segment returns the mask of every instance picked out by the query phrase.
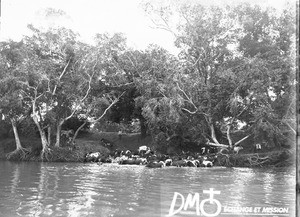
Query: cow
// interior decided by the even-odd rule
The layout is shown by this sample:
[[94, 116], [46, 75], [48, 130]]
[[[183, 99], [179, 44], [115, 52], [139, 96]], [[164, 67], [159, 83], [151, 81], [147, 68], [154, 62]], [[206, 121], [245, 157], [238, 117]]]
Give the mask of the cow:
[[125, 153], [126, 156], [131, 157], [132, 156], [132, 152], [130, 150], [126, 150]]
[[213, 162], [209, 160], [205, 157], [204, 158], [204, 159], [201, 164], [200, 166], [205, 167], [212, 167], [213, 166]]
[[233, 149], [234, 153], [236, 154], [240, 153], [238, 152], [244, 148], [241, 146], [235, 146]]
[[112, 147], [113, 145], [113, 143], [106, 139], [102, 138], [100, 140], [102, 144], [106, 147]]
[[120, 141], [122, 137], [122, 133], [123, 134], [121, 130], [118, 131], [118, 137]]
[[149, 162], [146, 166], [146, 167], [153, 168], [158, 168], [165, 167], [165, 165], [166, 167], [165, 162], [161, 161], [157, 162], [159, 161], [153, 161]]
[[172, 159], [166, 159], [165, 162], [165, 166], [171, 166], [172, 162]]
[[140, 146], [138, 149], [139, 154], [141, 151], [145, 151], [145, 152], [149, 149], [151, 149], [149, 147], [145, 146]]
[[147, 146], [140, 146], [138, 149], [138, 154], [144, 157], [144, 156], [148, 155], [149, 156], [152, 152], [154, 155], [154, 151], [153, 153], [150, 148]]
[[190, 167], [199, 167], [200, 166], [200, 162], [197, 160], [188, 160], [187, 162], [187, 166]]
[[99, 162], [99, 160], [101, 157], [101, 156], [100, 152], [91, 152], [87, 154], [86, 155], [84, 161], [85, 162]]
[[113, 154], [115, 158], [117, 157], [121, 157], [123, 153], [122, 152], [124, 151], [117, 149], [113, 152], [115, 153]]
[[62, 136], [66, 136], [66, 138], [68, 138], [72, 136], [73, 134], [74, 136], [74, 132], [71, 128], [71, 130], [61, 130], [61, 134]]
[[186, 167], [187, 165], [187, 161], [185, 160], [175, 160], [177, 161], [173, 161], [171, 165], [171, 166], [182, 167]]

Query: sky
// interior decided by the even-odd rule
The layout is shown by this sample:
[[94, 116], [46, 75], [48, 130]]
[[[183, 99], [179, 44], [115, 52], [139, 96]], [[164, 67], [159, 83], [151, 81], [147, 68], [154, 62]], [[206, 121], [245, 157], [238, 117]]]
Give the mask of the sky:
[[22, 36], [27, 33], [27, 24], [32, 23], [38, 25], [41, 21], [39, 14], [42, 10], [49, 7], [63, 10], [71, 18], [65, 23], [80, 34], [83, 39], [87, 41], [92, 41], [96, 33], [102, 33], [106, 32], [110, 33], [121, 32], [127, 37], [129, 46], [138, 49], [145, 49], [149, 44], [154, 43], [160, 45], [169, 50], [174, 49], [173, 41], [173, 36], [169, 33], [165, 31], [151, 28], [152, 23], [145, 15], [145, 13], [140, 6], [141, 0], [25, 0], [2, 0], [2, 14], [1, 23], [0, 40], [5, 40], [9, 38], [16, 40], [20, 40]]
[[[123, 32], [127, 38], [128, 45], [135, 49], [144, 49], [151, 43], [160, 45], [172, 53], [176, 53], [177, 51], [173, 44], [174, 36], [170, 33], [163, 30], [154, 29], [152, 23], [143, 10], [140, 5], [143, 0], [25, 0], [1, 0], [1, 15], [0, 40], [8, 40], [6, 39], [20, 40], [22, 36], [28, 32], [27, 25], [31, 23], [36, 26], [50, 25], [48, 21], [43, 20], [41, 14], [46, 8], [62, 9], [68, 16], [64, 20], [56, 21], [79, 33], [84, 41], [91, 42], [96, 33], [102, 33], [107, 32], [111, 34], [118, 32]], [[259, 2], [263, 1], [280, 9], [285, 0], [252, 0], [251, 2], [255, 1]], [[167, 2], [172, 0], [164, 0]], [[201, 2], [208, 2], [203, 0]], [[210, 0], [212, 3], [214, 0]]]

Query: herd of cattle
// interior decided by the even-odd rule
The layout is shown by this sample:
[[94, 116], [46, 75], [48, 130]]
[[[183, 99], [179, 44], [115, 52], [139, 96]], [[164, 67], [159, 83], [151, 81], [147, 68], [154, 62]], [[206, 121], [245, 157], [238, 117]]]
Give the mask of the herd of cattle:
[[137, 151], [132, 151], [128, 150], [124, 151], [120, 150], [116, 150], [110, 154], [105, 155], [98, 152], [91, 152], [86, 155], [84, 161], [87, 162], [112, 163], [117, 163], [121, 165], [144, 165], [150, 168], [159, 168], [168, 166], [183, 167], [212, 167], [217, 157], [216, 153], [208, 153], [202, 150], [201, 153], [196, 153], [184, 152], [180, 155], [171, 156], [157, 153], [152, 150], [146, 146], [140, 146]]

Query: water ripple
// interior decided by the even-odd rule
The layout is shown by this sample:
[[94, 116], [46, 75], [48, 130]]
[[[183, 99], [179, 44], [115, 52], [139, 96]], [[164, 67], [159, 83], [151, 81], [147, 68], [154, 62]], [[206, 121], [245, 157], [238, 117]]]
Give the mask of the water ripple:
[[0, 200], [1, 216], [85, 216], [160, 216], [163, 212], [167, 213], [175, 191], [183, 195], [199, 193], [201, 200], [209, 196], [202, 191], [212, 188], [222, 193], [216, 196], [223, 206], [271, 206], [288, 207], [295, 203], [294, 198], [295, 171], [242, 168], [224, 168], [220, 167], [210, 168], [172, 168], [152, 169], [141, 166], [109, 164], [100, 165], [96, 164], [32, 163], [24, 163], [18, 164], [0, 162], [1, 177], [0, 182]]

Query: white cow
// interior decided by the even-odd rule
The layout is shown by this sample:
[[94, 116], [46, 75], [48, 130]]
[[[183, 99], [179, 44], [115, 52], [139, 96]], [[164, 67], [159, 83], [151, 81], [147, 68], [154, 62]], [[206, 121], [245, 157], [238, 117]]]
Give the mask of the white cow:
[[138, 150], [139, 152], [143, 151], [147, 151], [149, 148], [150, 147], [144, 146], [140, 146]]
[[234, 153], [238, 154], [241, 149], [242, 151], [243, 147], [241, 146], [235, 146], [233, 150], [234, 152]]
[[213, 162], [209, 160], [207, 160], [207, 157], [204, 157], [204, 159], [202, 163], [203, 166], [206, 167], [212, 167], [213, 166]]
[[166, 158], [165, 163], [166, 166], [170, 166], [172, 163], [172, 159], [167, 159]]

